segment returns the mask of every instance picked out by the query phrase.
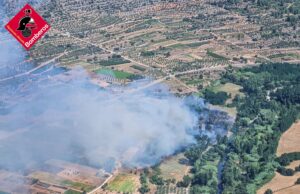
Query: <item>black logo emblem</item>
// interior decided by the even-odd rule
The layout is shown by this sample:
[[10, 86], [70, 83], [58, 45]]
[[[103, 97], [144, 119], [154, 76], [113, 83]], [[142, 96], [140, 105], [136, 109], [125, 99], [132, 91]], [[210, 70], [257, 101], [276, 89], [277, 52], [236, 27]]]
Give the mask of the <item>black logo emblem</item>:
[[27, 38], [28, 37], [31, 35], [32, 31], [32, 29], [36, 28], [36, 25], [33, 18], [29, 15], [31, 15], [31, 11], [30, 9], [26, 9], [25, 12], [25, 17], [22, 18], [19, 22], [19, 26], [17, 30], [18, 30], [22, 31], [22, 35]]

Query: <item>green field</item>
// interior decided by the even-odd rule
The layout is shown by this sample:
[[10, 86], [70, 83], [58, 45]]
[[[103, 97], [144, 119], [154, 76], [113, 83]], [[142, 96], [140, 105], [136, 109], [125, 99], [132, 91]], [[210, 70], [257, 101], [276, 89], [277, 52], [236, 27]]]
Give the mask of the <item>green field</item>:
[[64, 192], [64, 194], [80, 194], [82, 193], [77, 191], [71, 190], [66, 190], [68, 191]]
[[94, 189], [96, 187], [82, 183], [69, 181], [70, 180], [66, 180], [62, 182], [63, 184], [72, 188], [86, 191], [90, 191]]
[[300, 55], [299, 55], [295, 53], [287, 53], [285, 54], [275, 54], [268, 57], [271, 59], [279, 58], [288, 57], [298, 59], [300, 59]]
[[130, 76], [135, 75], [127, 72], [125, 72], [116, 70], [108, 69], [100, 69], [95, 72], [98, 74], [108, 75], [114, 77], [118, 79], [128, 79]]
[[110, 58], [112, 59], [104, 60], [99, 61], [99, 64], [103, 66], [110, 66], [123, 64], [127, 63], [131, 63], [130, 62], [129, 60], [126, 60], [122, 58]]
[[229, 60], [229, 59], [221, 55], [215, 53], [209, 50], [207, 50], [207, 55], [213, 58], [220, 60]]
[[212, 86], [210, 89], [214, 92], [220, 92], [222, 91], [227, 93], [231, 96], [226, 103], [227, 104], [231, 103], [235, 96], [238, 95], [243, 96], [245, 95], [241, 92], [239, 91], [243, 88], [242, 87], [236, 84], [231, 83], [221, 84], [217, 83], [217, 84]]
[[168, 48], [178, 49], [183, 48], [193, 48], [201, 46], [206, 44], [210, 42], [207, 41], [203, 41], [205, 42], [200, 42], [186, 43], [187, 44], [182, 43], [178, 43], [173, 45], [168, 46]]
[[145, 71], [147, 69], [141, 66], [136, 65], [132, 65], [131, 67], [140, 71]]
[[132, 193], [136, 190], [136, 186], [134, 176], [132, 175], [124, 174], [120, 174], [116, 176], [113, 181], [108, 184], [107, 189], [111, 191], [114, 191], [126, 193]]
[[217, 92], [225, 92], [230, 95], [230, 97], [225, 103], [225, 105], [226, 106], [221, 106], [215, 105], [211, 107], [217, 108], [222, 111], [223, 111], [227, 112], [230, 116], [235, 117], [236, 117], [237, 112], [236, 107], [227, 107], [226, 105], [228, 105], [232, 103], [234, 98], [238, 95], [242, 97], [246, 96], [241, 92], [239, 91], [243, 88], [242, 87], [236, 84], [231, 83], [221, 84], [218, 82], [215, 83], [208, 89], [216, 93]]

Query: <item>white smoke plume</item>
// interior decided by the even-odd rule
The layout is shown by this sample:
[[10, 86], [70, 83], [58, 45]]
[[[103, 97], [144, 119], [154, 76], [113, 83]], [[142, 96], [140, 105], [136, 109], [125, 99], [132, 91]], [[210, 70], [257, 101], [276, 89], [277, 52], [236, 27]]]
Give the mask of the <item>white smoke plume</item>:
[[[1, 140], [0, 147], [0, 154], [9, 150], [10, 154], [0, 161], [0, 165], [14, 169], [15, 165], [10, 161], [17, 161], [19, 167], [43, 160], [54, 158], [73, 160], [85, 159], [90, 165], [99, 165], [111, 160], [118, 160], [130, 166], [145, 166], [154, 164], [164, 156], [172, 154], [177, 150], [194, 142], [194, 131], [197, 121], [196, 115], [190, 110], [183, 100], [169, 95], [154, 95], [149, 91], [142, 91], [129, 94], [124, 94], [119, 97], [108, 90], [102, 90], [89, 84], [85, 72], [77, 74], [76, 81], [51, 86], [52, 82], [31, 90], [29, 94], [19, 98], [17, 104], [10, 108], [5, 115], [0, 116], [0, 130], [9, 131], [10, 136]], [[82, 151], [77, 153], [78, 149]]]
[[[7, 169], [25, 169], [52, 158], [69, 160], [97, 166], [105, 166], [115, 161], [122, 161], [124, 165], [135, 166], [143, 166], [155, 164], [163, 157], [172, 154], [177, 150], [194, 142], [193, 133], [197, 120], [195, 115], [182, 100], [169, 94], [159, 95], [155, 94], [151, 91], [141, 91], [122, 95], [116, 98], [115, 94], [108, 90], [104, 90], [90, 84], [88, 75], [80, 69], [74, 80], [61, 82], [52, 79], [48, 79], [49, 75], [41, 72], [16, 79], [0, 82], [0, 152], [1, 156], [0, 167]], [[11, 38], [2, 28], [1, 34], [3, 44], [0, 49], [0, 79], [26, 71], [31, 65], [26, 63], [16, 66], [14, 64], [22, 62], [26, 55], [15, 40]], [[3, 8], [0, 12], [5, 16]], [[74, 74], [73, 70], [67, 74]]]
[[[114, 166], [114, 161], [120, 161], [125, 165], [132, 167], [142, 167], [152, 165], [158, 162], [163, 158], [195, 142], [194, 135], [199, 133], [198, 124], [198, 114], [191, 110], [187, 100], [176, 97], [168, 93], [168, 88], [160, 85], [146, 90], [138, 90], [134, 92], [126, 92], [146, 83], [137, 83], [126, 88], [118, 88], [125, 91], [121, 94], [109, 89], [101, 89], [91, 83], [88, 75], [82, 68], [65, 72], [57, 68], [51, 70], [53, 63], [43, 69], [22, 77], [0, 82], [0, 169], [17, 170], [23, 170], [32, 168], [50, 159], [61, 159], [109, 169]], [[0, 79], [24, 72], [33, 67], [28, 62], [21, 65], [15, 66], [13, 65], [24, 60], [25, 54], [15, 40], [5, 42], [3, 38], [3, 43], [0, 48]], [[204, 106], [201, 100], [193, 106]], [[9, 36], [1, 30], [2, 37]], [[67, 77], [74, 77], [70, 80], [64, 78]]]

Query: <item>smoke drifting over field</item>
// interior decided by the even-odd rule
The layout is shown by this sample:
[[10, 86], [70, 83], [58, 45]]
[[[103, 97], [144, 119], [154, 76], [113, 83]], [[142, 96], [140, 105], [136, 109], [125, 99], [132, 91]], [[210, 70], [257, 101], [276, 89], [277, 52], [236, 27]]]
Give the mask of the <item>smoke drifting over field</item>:
[[[164, 87], [160, 86], [146, 90], [125, 94], [117, 94], [109, 90], [100, 89], [90, 83], [88, 75], [81, 69], [64, 72], [59, 69], [51, 70], [52, 64], [40, 70], [22, 77], [0, 82], [0, 168], [15, 170], [19, 169], [23, 170], [33, 167], [49, 159], [63, 159], [86, 164], [106, 167], [114, 165], [114, 161], [120, 161], [129, 166], [143, 166], [155, 164], [163, 157], [172, 154], [177, 150], [194, 142], [195, 128], [197, 124], [196, 114], [189, 109], [184, 100], [170, 95]], [[0, 49], [0, 79], [24, 72], [33, 67], [29, 63], [13, 66], [23, 60], [25, 55], [15, 40], [3, 43]], [[124, 90], [129, 90], [137, 87], [141, 84], [137, 83]], [[61, 80], [67, 77], [73, 77], [71, 81]], [[164, 90], [158, 94], [157, 87]], [[9, 37], [3, 30], [2, 35]], [[51, 72], [56, 72], [54, 77]]]
[[[169, 94], [167, 88], [163, 86], [156, 86], [146, 90], [141, 90], [134, 92], [125, 92], [135, 88], [144, 83], [136, 83], [123, 89], [124, 94], [116, 93], [111, 90], [105, 90], [91, 84], [89, 77], [83, 69], [72, 70], [68, 72], [55, 68], [51, 64], [42, 69], [22, 77], [0, 82], [0, 168], [14, 170], [18, 169], [23, 170], [33, 167], [50, 159], [62, 159], [90, 165], [106, 167], [113, 166], [115, 161], [120, 161], [127, 166], [141, 167], [155, 164], [163, 157], [172, 154], [179, 149], [195, 142], [194, 137], [198, 132], [198, 114], [191, 110], [189, 105], [191, 101], [198, 106], [203, 106], [202, 101], [188, 100], [181, 99]], [[25, 55], [17, 42], [13, 40], [0, 45], [0, 79], [24, 72], [33, 67], [27, 62], [17, 66], [12, 65], [23, 61]], [[4, 37], [8, 37], [7, 33], [1, 32]], [[216, 134], [212, 131], [210, 135]], [[67, 81], [69, 77], [73, 78]]]
[[84, 73], [81, 73], [80, 78], [68, 83], [36, 89], [29, 95], [19, 99], [17, 104], [10, 108], [8, 113], [0, 118], [2, 130], [16, 130], [10, 137], [3, 139], [0, 144], [1, 153], [9, 152], [5, 159], [0, 161], [0, 165], [15, 168], [14, 160], [20, 166], [31, 163], [52, 158], [59, 158], [82, 162], [86, 160], [89, 164], [96, 165], [107, 162], [113, 159], [119, 160], [130, 166], [143, 166], [153, 164], [164, 156], [172, 154], [176, 150], [193, 142], [193, 131], [197, 120], [195, 114], [191, 112], [183, 100], [174, 97], [170, 95], [158, 96], [143, 91], [132, 94], [125, 94], [118, 98], [112, 93], [105, 90], [101, 90], [88, 84]]

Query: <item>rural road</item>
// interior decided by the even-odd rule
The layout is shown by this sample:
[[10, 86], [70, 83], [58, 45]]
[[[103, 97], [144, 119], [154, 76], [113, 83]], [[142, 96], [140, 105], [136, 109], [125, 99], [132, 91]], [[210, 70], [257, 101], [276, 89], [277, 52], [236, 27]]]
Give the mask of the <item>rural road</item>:
[[1, 79], [0, 78], [0, 82], [6, 81], [20, 77], [25, 76], [30, 74], [38, 69], [39, 69], [62, 57], [64, 55], [68, 53], [66, 52], [63, 53], [56, 57], [43, 63], [42, 63], [38, 66], [30, 70], [23, 73], [22, 73], [12, 76]]

